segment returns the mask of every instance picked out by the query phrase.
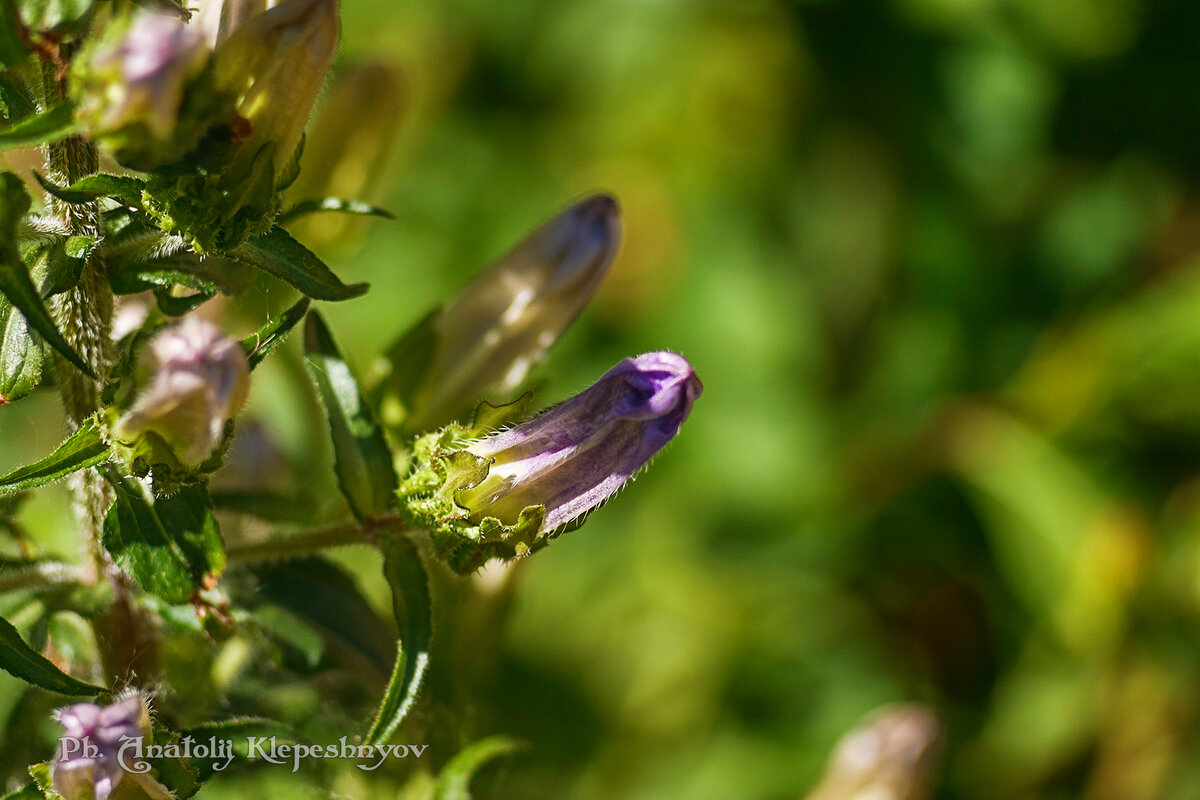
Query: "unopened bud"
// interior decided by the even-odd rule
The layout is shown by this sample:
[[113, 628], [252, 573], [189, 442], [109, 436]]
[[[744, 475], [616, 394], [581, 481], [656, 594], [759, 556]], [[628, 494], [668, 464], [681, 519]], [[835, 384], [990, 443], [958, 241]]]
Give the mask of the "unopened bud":
[[[474, 570], [491, 556], [509, 557], [523, 555], [550, 535], [580, 522], [587, 513], [603, 504], [677, 434], [703, 388], [687, 360], [672, 352], [656, 352], [621, 361], [585, 391], [515, 427], [474, 441], [454, 441], [453, 427], [417, 440], [417, 467], [399, 492], [414, 520], [433, 531], [435, 545], [458, 571]], [[428, 468], [420, 461], [428, 456]]]
[[[217, 84], [238, 96], [237, 111], [249, 124], [250, 136], [242, 146], [241, 171], [250, 174], [250, 166], [264, 146], [273, 145], [273, 179], [277, 179], [291, 167], [317, 96], [334, 57], [339, 35], [338, 0], [284, 0], [260, 14], [251, 16], [235, 28], [215, 53]], [[233, 174], [239, 173], [239, 164], [234, 164]]]
[[[380, 385], [380, 404], [385, 422], [410, 434], [444, 424], [472, 407], [489, 388], [502, 396], [511, 396], [590, 300], [609, 267], [621, 241], [617, 204], [611, 196], [600, 194], [577, 203], [544, 224], [506, 256], [475, 278], [457, 297], [394, 346], [386, 357], [393, 368]], [[415, 339], [432, 340], [432, 354], [416, 381], [410, 378], [414, 370], [394, 367], [420, 348], [415, 346]]]
[[[110, 29], [96, 45], [76, 61], [71, 87], [76, 101], [76, 118], [87, 133], [113, 152], [120, 162], [137, 169], [147, 169], [179, 158], [194, 146], [215, 116], [231, 116], [232, 104], [207, 92], [188, 91], [202, 73], [209, 53], [200, 31], [176, 16], [139, 9], [132, 17]], [[185, 110], [185, 97], [191, 98]]]
[[143, 352], [139, 371], [149, 377], [149, 384], [130, 410], [119, 418], [113, 433], [119, 440], [130, 441], [147, 433], [156, 434], [169, 446], [182, 465], [189, 466], [200, 464], [223, 439], [225, 425], [244, 405], [249, 390], [249, 367], [245, 354], [238, 341], [227, 336], [214, 324], [190, 316], [176, 327], [159, 332]]
[[939, 760], [941, 741], [941, 726], [936, 716], [926, 707], [918, 705], [900, 705], [885, 707], [869, 714], [859, 725], [841, 739], [829, 761], [822, 782], [805, 800], [858, 800], [862, 798], [888, 798], [892, 800], [926, 800], [932, 792], [934, 773]]
[[131, 777], [149, 797], [166, 799], [171, 795], [167, 790], [148, 776], [137, 772], [137, 766], [129, 754], [137, 748], [124, 745], [127, 740], [140, 738], [145, 746], [151, 742], [151, 723], [148, 709], [141, 695], [132, 695], [114, 704], [104, 707], [89, 703], [79, 703], [58, 711], [58, 720], [65, 730], [52, 771], [52, 781], [55, 792], [65, 800], [81, 800], [88, 798], [107, 800], [127, 776]]

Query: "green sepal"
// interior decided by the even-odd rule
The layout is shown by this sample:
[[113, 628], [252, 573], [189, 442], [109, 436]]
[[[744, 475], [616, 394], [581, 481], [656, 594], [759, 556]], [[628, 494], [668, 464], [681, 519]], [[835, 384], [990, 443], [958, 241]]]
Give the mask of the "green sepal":
[[412, 468], [398, 490], [401, 508], [406, 518], [413, 526], [429, 531], [436, 554], [459, 574], [470, 574], [492, 558], [511, 559], [522, 556], [543, 545], [549, 537], [547, 533], [540, 532], [545, 515], [545, 506], [530, 506], [523, 509], [514, 524], [507, 525], [495, 517], [485, 517], [477, 524], [470, 520], [468, 510], [455, 500], [458, 492], [476, 486], [487, 477], [491, 462], [467, 451], [465, 447], [480, 430], [453, 424], [437, 432], [418, 437], [412, 447]]
[[[200, 464], [188, 466], [181, 463], [168, 443], [153, 430], [141, 432], [136, 441], [128, 442], [113, 437], [109, 442], [115, 460], [123, 464], [128, 473], [139, 478], [149, 476], [152, 480], [153, 490], [156, 496], [171, 495], [186, 485], [201, 482], [222, 466], [225, 455], [232, 441], [234, 430], [234, 420], [227, 421], [222, 439], [211, 454]], [[122, 414], [119, 408], [110, 407], [103, 412], [108, 429], [112, 430]]]

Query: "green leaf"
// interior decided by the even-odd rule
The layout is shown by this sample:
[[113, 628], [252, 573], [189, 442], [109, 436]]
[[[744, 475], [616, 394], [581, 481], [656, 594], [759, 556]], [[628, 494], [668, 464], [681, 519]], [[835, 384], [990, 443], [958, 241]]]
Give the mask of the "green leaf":
[[305, 495], [297, 496], [275, 492], [260, 491], [216, 490], [211, 495], [214, 507], [256, 517], [263, 520], [278, 522], [309, 522], [313, 517], [315, 510], [311, 497]]
[[278, 224], [282, 225], [302, 216], [313, 213], [329, 211], [394, 219], [394, 214], [382, 208], [361, 202], [333, 197], [303, 200], [281, 214], [278, 219]]
[[52, 663], [27, 645], [17, 630], [8, 620], [0, 618], [0, 668], [25, 682], [49, 691], [71, 696], [91, 696], [106, 692], [104, 688], [83, 682], [61, 671]]
[[40, 383], [43, 371], [44, 353], [42, 344], [30, 332], [24, 316], [15, 310], [4, 298], [0, 298], [0, 405], [20, 399], [28, 395]]
[[447, 762], [439, 774], [434, 789], [432, 800], [470, 800], [469, 784], [477, 771], [487, 763], [501, 756], [508, 755], [519, 749], [519, 744], [511, 738], [503, 736], [491, 736], [472, 743], [463, 749]]
[[105, 474], [115, 491], [114, 501], [106, 513], [103, 525], [103, 544], [118, 565], [143, 589], [174, 605], [187, 602], [195, 590], [188, 558], [164, 528], [140, 483], [120, 476], [113, 469], [105, 469]]
[[65, 35], [81, 31], [85, 28], [95, 4], [95, 0], [19, 0], [22, 15], [27, 25], [34, 30], [50, 34], [56, 38], [61, 38]]
[[53, 107], [0, 131], [0, 150], [21, 147], [28, 147], [59, 140], [75, 132], [71, 106], [65, 103]]
[[10, 494], [61, 479], [76, 471], [101, 464], [109, 458], [109, 450], [95, 418], [89, 418], [51, 454], [35, 463], [15, 470], [0, 478], [0, 494]]
[[44, 796], [37, 783], [31, 781], [23, 786], [8, 793], [3, 796], [2, 800], [44, 800]]
[[187, 560], [187, 567], [194, 584], [203, 586], [218, 577], [223, 572], [226, 562], [224, 543], [216, 520], [213, 513], [213, 504], [204, 484], [188, 484], [172, 495], [157, 498], [154, 503], [154, 510], [163, 526], [170, 534]]
[[192, 311], [215, 296], [215, 293], [202, 291], [188, 295], [178, 296], [173, 294], [168, 287], [155, 287], [153, 291], [158, 308], [164, 315], [172, 317], [179, 317]]
[[[22, 37], [19, 32], [21, 23], [13, 0], [0, 0], [0, 67], [11, 67], [16, 66], [26, 61], [29, 55]], [[6, 91], [2, 93], [8, 109], [10, 118], [19, 118], [25, 115], [20, 113], [14, 113], [13, 102]]]
[[174, 255], [142, 261], [131, 260], [117, 266], [110, 278], [115, 294], [133, 294], [155, 288], [165, 288], [179, 285], [211, 294], [218, 292], [228, 295], [239, 295], [253, 283], [253, 271], [242, 263], [218, 256], [199, 257], [192, 253], [182, 252]]
[[[382, 378], [370, 391], [373, 406], [380, 410], [381, 419], [390, 431], [399, 431], [407, 435], [419, 432], [424, 420], [410, 418], [415, 395], [421, 387], [432, 365], [438, 340], [434, 322], [439, 318], [440, 308], [435, 308], [387, 349], [383, 355], [383, 360], [386, 370]], [[437, 425], [448, 420], [440, 420]]]
[[398, 482], [387, 443], [348, 366], [338, 351], [321, 317], [314, 312], [308, 315], [305, 330], [306, 363], [330, 423], [335, 457], [335, 469], [340, 487], [356, 517], [361, 520], [380, 515], [396, 507], [396, 491]]
[[404, 534], [385, 532], [379, 541], [384, 557], [384, 574], [392, 590], [395, 617], [400, 633], [394, 670], [375, 720], [364, 740], [368, 744], [386, 743], [391, 739], [413, 706], [427, 670], [432, 636], [432, 617], [428, 578], [416, 545]]
[[319, 300], [342, 300], [361, 295], [367, 291], [368, 285], [364, 283], [345, 285], [313, 254], [281, 228], [275, 227], [264, 235], [248, 240], [231, 252], [231, 257], [263, 270], [287, 282], [307, 296]]
[[35, 170], [33, 174], [38, 183], [51, 195], [67, 203], [76, 204], [93, 202], [100, 198], [111, 197], [120, 201], [127, 206], [136, 206], [140, 204], [145, 182], [135, 178], [102, 173], [90, 175], [66, 187], [59, 187], [48, 180]]
[[269, 322], [253, 334], [244, 338], [241, 342], [252, 370], [277, 346], [281, 343], [308, 311], [311, 301], [305, 296], [282, 313], [278, 319]]
[[393, 629], [375, 611], [362, 595], [353, 577], [332, 561], [318, 555], [256, 564], [250, 569], [258, 579], [252, 595], [242, 599], [247, 604], [269, 602], [285, 610], [321, 634], [344, 663], [355, 665], [382, 683], [391, 665]]
[[29, 325], [40, 334], [45, 341], [89, 377], [96, 377], [91, 369], [65, 340], [56, 327], [16, 248], [16, 227], [22, 217], [29, 209], [31, 201], [19, 177], [10, 172], [2, 172], [0, 176], [0, 257], [0, 290], [12, 305], [24, 315]]

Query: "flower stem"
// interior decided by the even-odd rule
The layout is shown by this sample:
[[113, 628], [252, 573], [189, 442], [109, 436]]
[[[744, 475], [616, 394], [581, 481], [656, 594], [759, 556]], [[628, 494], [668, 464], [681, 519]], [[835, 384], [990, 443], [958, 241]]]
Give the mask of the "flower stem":
[[227, 552], [228, 564], [254, 562], [307, 554], [320, 550], [356, 544], [373, 544], [379, 532], [386, 530], [396, 531], [404, 528], [406, 523], [397, 515], [390, 515], [360, 523], [352, 521], [308, 530], [288, 535], [275, 536], [265, 540], [230, 547]]

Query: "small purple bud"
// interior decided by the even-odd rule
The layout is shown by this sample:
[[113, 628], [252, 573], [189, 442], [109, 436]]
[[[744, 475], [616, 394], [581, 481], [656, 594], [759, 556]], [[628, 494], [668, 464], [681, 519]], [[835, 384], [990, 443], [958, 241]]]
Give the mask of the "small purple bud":
[[[127, 773], [121, 751], [126, 740], [146, 738], [148, 744], [151, 729], [149, 712], [143, 697], [134, 694], [110, 706], [103, 707], [89, 703], [79, 703], [58, 711], [58, 720], [65, 730], [51, 775], [54, 789], [65, 800], [74, 800], [90, 797], [100, 800], [107, 800]], [[165, 789], [145, 776], [134, 777], [150, 797], [165, 797], [169, 795]]]
[[491, 462], [487, 476], [477, 485], [458, 492], [455, 500], [469, 511], [473, 522], [491, 516], [513, 525], [524, 507], [545, 506], [542, 530], [550, 531], [575, 521], [605, 502], [679, 432], [703, 386], [684, 357], [668, 352], [654, 352], [621, 361], [584, 392], [515, 427], [470, 444], [467, 451]]
[[249, 365], [239, 342], [227, 336], [215, 325], [195, 317], [187, 317], [178, 325], [158, 333], [142, 354], [140, 370], [149, 380], [149, 385], [130, 410], [118, 420], [113, 432], [118, 439], [129, 441], [146, 432], [155, 432], [169, 445], [181, 463], [191, 466], [201, 463], [216, 447], [223, 437], [225, 423], [241, 409], [249, 391]]

